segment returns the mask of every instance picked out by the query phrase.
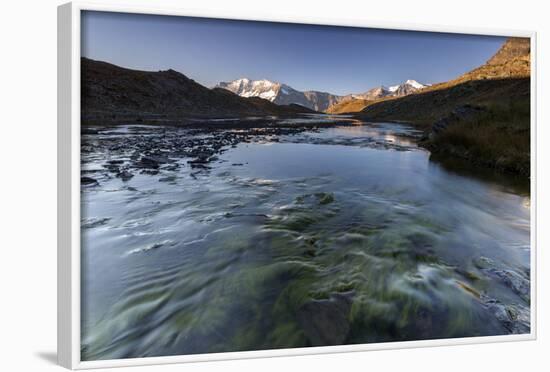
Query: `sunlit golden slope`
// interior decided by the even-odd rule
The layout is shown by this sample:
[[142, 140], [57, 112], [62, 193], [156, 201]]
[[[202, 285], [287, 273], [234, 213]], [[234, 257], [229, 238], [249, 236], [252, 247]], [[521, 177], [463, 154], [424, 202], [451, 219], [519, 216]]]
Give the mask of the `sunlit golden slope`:
[[369, 104], [375, 101], [363, 99], [350, 99], [338, 103], [333, 105], [328, 108], [326, 112], [332, 114], [350, 113], [359, 112], [365, 108]]
[[[431, 120], [442, 114], [437, 103], [444, 103], [453, 99], [458, 99], [457, 103], [467, 103], [468, 101], [481, 99], [481, 103], [487, 99], [494, 99], [498, 92], [493, 95], [482, 94], [469, 97], [469, 90], [478, 89], [478, 84], [466, 84], [456, 92], [458, 97], [444, 97], [454, 92], [446, 91], [442, 97], [434, 97], [432, 92], [443, 90], [476, 80], [499, 79], [515, 79], [530, 78], [530, 44], [529, 39], [521, 38], [509, 38], [494, 56], [489, 59], [485, 64], [450, 81], [437, 84], [405, 97], [386, 97], [375, 100], [355, 99], [349, 99], [329, 107], [327, 112], [335, 114], [342, 113], [354, 113], [363, 111], [372, 116], [382, 116], [386, 119], [392, 117], [396, 120], [412, 120], [416, 121]], [[430, 104], [434, 102], [424, 102], [426, 98], [435, 99], [436, 110], [431, 113], [436, 116], [428, 117], [422, 115], [418, 116], [418, 112], [422, 113], [422, 106], [415, 110], [412, 104]], [[502, 89], [505, 84], [496, 83], [497, 89]], [[399, 105], [406, 105], [402, 108], [413, 111], [406, 113]], [[511, 83], [510, 88], [515, 88], [517, 83]], [[525, 94], [525, 89], [520, 88], [520, 92]], [[506, 88], [502, 93], [506, 95]], [[525, 81], [522, 85], [528, 84]]]
[[519, 101], [528, 100], [530, 91], [530, 48], [529, 39], [521, 38], [510, 38], [503, 45], [496, 54], [483, 65], [448, 82], [436, 84], [421, 91], [404, 97], [383, 99], [367, 105], [360, 113], [364, 116], [372, 119], [399, 120], [428, 124], [449, 113], [457, 106], [463, 104], [488, 105], [508, 104], [510, 100]]

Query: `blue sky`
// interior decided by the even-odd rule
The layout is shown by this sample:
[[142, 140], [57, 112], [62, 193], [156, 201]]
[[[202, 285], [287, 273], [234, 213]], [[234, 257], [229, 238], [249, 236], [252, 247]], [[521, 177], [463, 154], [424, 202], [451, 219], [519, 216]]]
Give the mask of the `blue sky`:
[[175, 69], [209, 88], [220, 81], [228, 81], [243, 77], [254, 79], [268, 79], [284, 83], [300, 90], [319, 90], [338, 94], [359, 93], [379, 85], [392, 85], [410, 79], [431, 83], [446, 81], [482, 64], [495, 53], [505, 40], [501, 37], [402, 31], [358, 28], [319, 26], [196, 18], [99, 12], [82, 12], [82, 56], [134, 69], [155, 70]]

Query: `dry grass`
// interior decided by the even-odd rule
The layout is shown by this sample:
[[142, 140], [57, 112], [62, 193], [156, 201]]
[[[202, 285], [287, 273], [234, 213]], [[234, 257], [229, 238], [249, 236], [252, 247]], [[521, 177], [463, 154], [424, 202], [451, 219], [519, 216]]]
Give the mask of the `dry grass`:
[[488, 166], [501, 170], [528, 175], [530, 170], [530, 105], [528, 100], [524, 100], [489, 106], [486, 113], [471, 121], [451, 125], [439, 135], [423, 144], [433, 152], [442, 153], [465, 158], [477, 164]]

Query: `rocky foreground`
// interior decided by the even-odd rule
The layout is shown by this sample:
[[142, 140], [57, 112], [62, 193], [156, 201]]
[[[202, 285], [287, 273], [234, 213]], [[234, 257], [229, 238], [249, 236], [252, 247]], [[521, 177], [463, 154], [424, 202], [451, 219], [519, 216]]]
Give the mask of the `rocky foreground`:
[[[248, 143], [253, 140], [265, 140], [278, 143], [280, 136], [298, 134], [305, 131], [316, 132], [319, 128], [340, 125], [352, 125], [352, 121], [314, 122], [299, 124], [292, 124], [280, 122], [273, 126], [274, 120], [268, 120], [260, 119], [256, 120], [233, 122], [216, 122], [208, 124], [200, 123], [183, 127], [167, 127], [154, 130], [144, 129], [142, 135], [130, 135], [122, 134], [113, 136], [118, 127], [89, 127], [83, 129], [81, 152], [86, 154], [99, 152], [120, 153], [127, 155], [126, 160], [116, 159], [107, 161], [104, 166], [110, 174], [125, 181], [130, 180], [137, 173], [155, 175], [161, 171], [177, 171], [181, 165], [176, 160], [187, 158], [186, 162], [193, 170], [198, 171], [210, 168], [209, 163], [218, 160], [218, 155], [236, 146], [240, 143]], [[81, 179], [81, 184], [85, 186], [95, 185], [99, 182], [92, 175], [98, 170], [90, 171], [84, 170]], [[243, 164], [233, 164], [237, 166]]]

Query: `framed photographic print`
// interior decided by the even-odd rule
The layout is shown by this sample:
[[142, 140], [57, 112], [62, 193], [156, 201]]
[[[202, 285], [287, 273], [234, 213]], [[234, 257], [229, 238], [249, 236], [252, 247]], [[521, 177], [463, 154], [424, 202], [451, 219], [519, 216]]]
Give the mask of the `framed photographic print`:
[[58, 85], [58, 352], [60, 365], [73, 369], [430, 346], [535, 339], [535, 279], [535, 32], [418, 27], [311, 19], [297, 14], [291, 18], [230, 17], [222, 14], [74, 2], [59, 7]]

